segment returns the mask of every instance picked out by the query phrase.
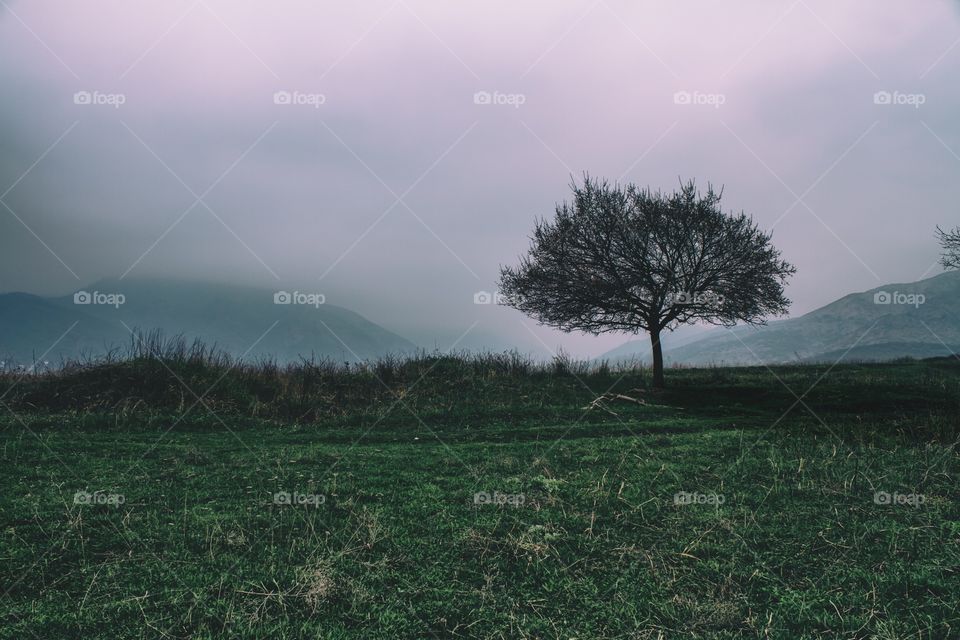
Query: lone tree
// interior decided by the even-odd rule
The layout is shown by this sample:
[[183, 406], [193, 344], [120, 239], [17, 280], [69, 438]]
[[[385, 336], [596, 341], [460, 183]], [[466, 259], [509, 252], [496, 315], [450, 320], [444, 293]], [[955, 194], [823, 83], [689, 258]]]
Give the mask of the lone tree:
[[604, 332], [650, 333], [653, 357], [653, 386], [664, 387], [661, 332], [697, 321], [730, 326], [738, 322], [764, 324], [764, 316], [784, 314], [790, 303], [783, 291], [786, 280], [796, 269], [781, 258], [768, 233], [761, 232], [749, 216], [722, 213], [721, 194], [710, 187], [702, 194], [692, 180], [670, 195], [631, 185], [625, 187], [585, 177], [582, 187], [573, 183], [573, 202], [558, 205], [554, 220], [537, 220], [529, 249], [517, 267], [501, 267], [500, 289], [506, 304], [535, 318], [539, 323], [566, 331], [582, 331], [596, 335]]
[[945, 231], [938, 226], [937, 229], [937, 235], [941, 245], [942, 251], [940, 262], [943, 267], [948, 270], [955, 269], [960, 269], [960, 226], [949, 231]]

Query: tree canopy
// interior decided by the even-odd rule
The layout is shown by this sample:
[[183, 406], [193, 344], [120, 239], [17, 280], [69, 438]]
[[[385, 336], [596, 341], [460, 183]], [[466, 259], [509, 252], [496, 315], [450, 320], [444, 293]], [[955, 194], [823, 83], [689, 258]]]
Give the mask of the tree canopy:
[[960, 269], [960, 226], [948, 231], [946, 231], [937, 226], [937, 235], [941, 245], [942, 251], [940, 263], [946, 270]]
[[770, 235], [762, 231], [746, 214], [725, 214], [721, 208], [722, 193], [710, 186], [702, 194], [691, 180], [670, 193], [586, 178], [582, 185], [572, 184], [573, 200], [557, 206], [554, 218], [536, 220], [530, 248], [517, 267], [501, 267], [500, 290], [507, 304], [535, 318], [542, 324], [563, 330], [592, 333], [648, 331], [652, 338], [655, 386], [663, 386], [660, 333], [684, 323], [701, 322], [729, 325], [739, 322], [762, 323], [766, 316], [784, 314], [790, 304], [783, 291], [786, 279], [796, 271], [772, 244]]

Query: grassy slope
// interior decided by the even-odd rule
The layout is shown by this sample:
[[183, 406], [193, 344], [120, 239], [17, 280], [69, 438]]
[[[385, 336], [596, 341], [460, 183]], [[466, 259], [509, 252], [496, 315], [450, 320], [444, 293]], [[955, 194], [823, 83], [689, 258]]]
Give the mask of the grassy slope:
[[[4, 400], [14, 411], [1, 419], [0, 574], [0, 637], [281, 637], [522, 637], [603, 638], [686, 637], [951, 637], [960, 633], [960, 493], [956, 481], [960, 364], [955, 362], [671, 371], [667, 394], [637, 393], [650, 405], [610, 404], [617, 415], [580, 409], [612, 385], [622, 393], [645, 385], [644, 372], [552, 372], [514, 363], [424, 359], [367, 370], [225, 370], [184, 359], [166, 363], [144, 360], [19, 381]], [[326, 495], [320, 507], [273, 505], [277, 490]], [[478, 490], [525, 495], [523, 506], [474, 505]], [[922, 506], [874, 504], [874, 491], [923, 494]], [[123, 494], [124, 505], [75, 505], [75, 491]], [[673, 504], [677, 491], [723, 494], [723, 506]], [[182, 414], [214, 382], [203, 403]]]

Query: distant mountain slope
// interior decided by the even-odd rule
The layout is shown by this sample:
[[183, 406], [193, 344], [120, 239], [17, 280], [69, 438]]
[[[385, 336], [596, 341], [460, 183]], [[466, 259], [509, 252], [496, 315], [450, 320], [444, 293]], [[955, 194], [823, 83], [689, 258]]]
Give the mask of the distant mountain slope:
[[75, 304], [73, 295], [56, 298], [46, 298], [20, 293], [0, 294], [0, 358], [29, 364], [51, 346], [74, 324], [44, 359], [54, 362], [64, 357], [100, 354], [112, 347], [126, 348], [131, 342], [130, 329], [150, 330], [159, 328], [167, 336], [182, 334], [188, 339], [199, 338], [237, 356], [245, 354], [248, 359], [274, 357], [281, 361], [290, 361], [313, 355], [351, 361], [416, 350], [412, 343], [345, 308], [329, 304], [274, 304], [274, 292], [252, 288], [165, 280], [100, 281], [83, 290], [90, 294], [123, 294], [123, 304]]
[[[651, 343], [648, 334], [641, 334], [621, 345], [604, 353], [595, 360], [600, 361], [606, 360], [612, 362], [633, 360], [640, 362], [651, 361]], [[700, 340], [712, 333], [712, 329], [685, 325], [678, 327], [674, 332], [666, 332], [660, 337], [666, 351]]]
[[[44, 360], [57, 361], [60, 353], [78, 356], [95, 353], [102, 353], [110, 344], [116, 344], [119, 333], [115, 327], [95, 316], [85, 312], [82, 307], [66, 311], [55, 301], [24, 293], [0, 294], [0, 361], [30, 364]], [[127, 339], [119, 344], [129, 344]]]
[[795, 319], [775, 321], [764, 327], [738, 327], [732, 330], [717, 328], [701, 339], [673, 348], [666, 342], [665, 358], [669, 362], [693, 364], [746, 364], [800, 361], [875, 360], [908, 356], [926, 357], [960, 351], [960, 272], [948, 272], [919, 282], [891, 284], [847, 296]]

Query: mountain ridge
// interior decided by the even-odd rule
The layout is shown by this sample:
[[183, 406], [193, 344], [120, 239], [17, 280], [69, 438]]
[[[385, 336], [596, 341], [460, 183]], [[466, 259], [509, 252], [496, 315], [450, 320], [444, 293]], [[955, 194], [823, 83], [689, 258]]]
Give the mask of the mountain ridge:
[[[798, 317], [773, 321], [760, 327], [745, 325], [707, 330], [702, 338], [673, 347], [666, 338], [664, 358], [667, 362], [689, 364], [743, 364], [830, 361], [857, 359], [868, 360], [946, 355], [960, 351], [960, 272], [951, 271], [911, 283], [891, 283], [859, 292], [853, 292]], [[643, 360], [643, 351], [624, 353], [623, 345], [598, 357], [615, 360], [631, 356]]]
[[312, 356], [357, 361], [395, 353], [416, 351], [417, 345], [348, 309], [322, 301], [315, 304], [279, 303], [273, 299], [276, 292], [261, 288], [190, 281], [147, 278], [127, 281], [100, 280], [70, 295], [45, 297], [23, 292], [0, 293], [0, 358], [25, 364], [37, 359], [51, 361], [95, 357], [131, 344], [132, 331], [160, 330], [164, 335], [176, 335], [211, 343], [233, 355], [251, 358], [272, 358], [285, 362]]

